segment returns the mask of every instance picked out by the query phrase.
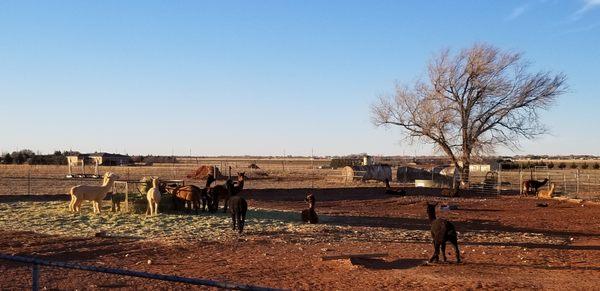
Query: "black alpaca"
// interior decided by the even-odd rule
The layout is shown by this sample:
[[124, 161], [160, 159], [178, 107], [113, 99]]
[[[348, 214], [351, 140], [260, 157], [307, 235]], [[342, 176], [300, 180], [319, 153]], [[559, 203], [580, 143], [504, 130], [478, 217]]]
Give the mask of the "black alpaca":
[[428, 262], [439, 261], [440, 247], [442, 253], [444, 262], [447, 261], [446, 254], [446, 242], [448, 241], [454, 245], [457, 263], [461, 263], [460, 257], [460, 253], [457, 241], [457, 233], [453, 224], [445, 219], [436, 219], [435, 208], [436, 204], [427, 203], [427, 212], [431, 225], [431, 232], [433, 240], [434, 248], [434, 253]]
[[232, 227], [235, 232], [236, 226], [237, 224], [237, 229], [240, 234], [243, 232], [247, 210], [247, 203], [245, 199], [237, 195], [237, 190], [233, 184], [234, 183], [227, 183], [227, 189], [229, 192], [229, 198], [227, 202], [226, 206], [228, 206], [229, 212], [231, 214], [232, 222]]
[[542, 181], [534, 180], [532, 179], [524, 181], [523, 184], [522, 189], [523, 187], [523, 193], [525, 196], [529, 194], [537, 195], [538, 189], [546, 184], [546, 183], [550, 180], [546, 178]]
[[316, 201], [313, 194], [310, 193], [306, 196], [305, 201], [309, 203], [309, 208], [302, 211], [302, 221], [314, 224], [318, 223], [318, 216], [315, 211], [315, 205]]
[[218, 197], [216, 197], [216, 193], [211, 192], [210, 189], [210, 185], [216, 180], [212, 174], [208, 174], [206, 183], [204, 189], [202, 189], [202, 194], [201, 198], [202, 202], [202, 210], [204, 211], [206, 207], [208, 207], [208, 211], [211, 212], [216, 212], [217, 210], [215, 207], [215, 200], [216, 200], [218, 204]]

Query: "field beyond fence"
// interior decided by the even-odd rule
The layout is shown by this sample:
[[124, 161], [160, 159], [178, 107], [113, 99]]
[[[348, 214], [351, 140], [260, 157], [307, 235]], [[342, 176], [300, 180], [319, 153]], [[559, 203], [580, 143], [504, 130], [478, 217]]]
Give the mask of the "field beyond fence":
[[[249, 179], [247, 187], [251, 189], [286, 188], [328, 188], [344, 186], [355, 187], [384, 185], [376, 181], [364, 183], [359, 181], [349, 181], [342, 178], [341, 169], [327, 169], [328, 160], [299, 159], [295, 160], [257, 160], [253, 159], [239, 160], [217, 160], [205, 159], [197, 163], [157, 164], [150, 166], [121, 166], [99, 167], [99, 173], [114, 172], [124, 180], [138, 180], [145, 176], [158, 176], [162, 179], [184, 180], [187, 184], [191, 183], [202, 186], [203, 182], [187, 177], [201, 165], [212, 165], [218, 167], [226, 177], [230, 170], [233, 176], [238, 172], [245, 172]], [[548, 189], [552, 182], [555, 186], [554, 194], [569, 197], [596, 200], [600, 199], [600, 170], [592, 169], [557, 169], [537, 168], [529, 170], [518, 170], [487, 172], [471, 172], [470, 181], [470, 188], [485, 195], [510, 194], [520, 194], [523, 181], [531, 179], [540, 180], [547, 178], [551, 181], [540, 189]], [[61, 165], [0, 165], [0, 195], [18, 195], [27, 194], [31, 195], [66, 194], [71, 187], [81, 184], [96, 185], [101, 182], [97, 179], [78, 179], [66, 178], [68, 167]], [[402, 181], [404, 186], [413, 186], [414, 181]], [[396, 182], [396, 167], [393, 167], [393, 181]], [[258, 169], [249, 166], [252, 164], [257, 165]], [[442, 185], [448, 181], [437, 181]], [[92, 173], [91, 167], [85, 172]], [[436, 175], [431, 178], [436, 181]]]

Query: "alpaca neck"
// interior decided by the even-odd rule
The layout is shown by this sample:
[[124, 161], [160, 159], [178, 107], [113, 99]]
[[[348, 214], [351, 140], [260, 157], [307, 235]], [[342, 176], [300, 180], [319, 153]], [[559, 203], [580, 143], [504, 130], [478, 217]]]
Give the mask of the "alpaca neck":
[[114, 183], [114, 180], [110, 178], [106, 178], [102, 186], [100, 187], [102, 187], [106, 190], [107, 190], [111, 189]]
[[435, 209], [431, 209], [433, 210], [428, 210], [428, 214], [429, 220], [430, 222], [436, 220], [436, 218]]

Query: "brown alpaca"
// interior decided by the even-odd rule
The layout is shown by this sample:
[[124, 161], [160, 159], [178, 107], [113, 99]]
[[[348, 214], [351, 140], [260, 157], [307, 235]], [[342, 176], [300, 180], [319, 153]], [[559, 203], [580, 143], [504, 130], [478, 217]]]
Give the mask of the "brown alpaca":
[[167, 192], [173, 195], [173, 204], [175, 209], [177, 209], [177, 204], [181, 202], [185, 205], [190, 204], [190, 208], [189, 209], [193, 208], [197, 214], [200, 207], [200, 202], [202, 195], [203, 190], [194, 185], [178, 186], [169, 185], [165, 188]]
[[538, 189], [546, 184], [549, 180], [546, 178], [542, 181], [534, 180], [528, 180], [524, 181], [522, 185], [522, 189], [523, 195], [527, 196], [529, 194], [537, 195]]
[[539, 190], [539, 192], [537, 194], [538, 198], [544, 198], [551, 199], [554, 191], [555, 185], [554, 183], [550, 183], [549, 187], [550, 187], [549, 189], [545, 189]]

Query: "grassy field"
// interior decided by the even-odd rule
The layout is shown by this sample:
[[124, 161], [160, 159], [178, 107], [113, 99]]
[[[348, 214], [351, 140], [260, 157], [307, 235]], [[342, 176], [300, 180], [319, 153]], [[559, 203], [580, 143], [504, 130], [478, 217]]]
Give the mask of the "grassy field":
[[[100, 214], [92, 214], [91, 203], [84, 203], [80, 214], [67, 211], [67, 201], [51, 201], [49, 202], [20, 202], [0, 203], [0, 227], [4, 229], [18, 229], [43, 234], [88, 237], [100, 232], [104, 232], [111, 236], [180, 241], [220, 241], [232, 239], [238, 235], [231, 230], [231, 219], [228, 214], [220, 212], [216, 213], [184, 214], [162, 213], [156, 216], [147, 216], [143, 214], [110, 212], [107, 203], [104, 204], [104, 212]], [[281, 235], [316, 241], [365, 241], [429, 242], [430, 232], [421, 230], [394, 229], [383, 227], [374, 229], [370, 226], [368, 233], [364, 227], [347, 225], [335, 217], [321, 216], [321, 224], [313, 225], [300, 223], [300, 215], [297, 211], [250, 208], [247, 215], [245, 235]], [[497, 242], [560, 243], [561, 239], [535, 233], [511, 234], [492, 231], [466, 232], [461, 234], [462, 239], [473, 243], [489, 240], [492, 236]]]

